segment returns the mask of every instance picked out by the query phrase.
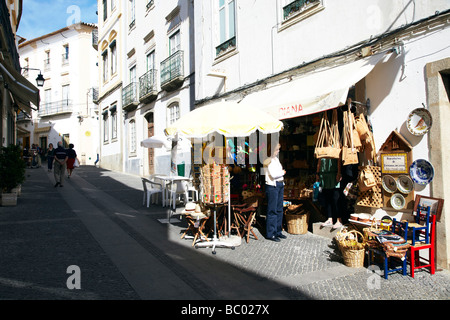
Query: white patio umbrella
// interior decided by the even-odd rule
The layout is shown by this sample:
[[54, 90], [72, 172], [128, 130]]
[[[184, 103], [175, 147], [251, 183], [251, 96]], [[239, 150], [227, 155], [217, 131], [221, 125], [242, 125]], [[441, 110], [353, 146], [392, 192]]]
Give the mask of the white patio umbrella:
[[258, 130], [266, 134], [278, 132], [282, 129], [282, 122], [266, 112], [256, 107], [235, 102], [225, 101], [221, 101], [216, 103], [200, 107], [183, 116], [170, 126], [165, 129], [166, 135], [173, 136], [177, 133], [188, 138], [202, 138], [207, 136], [208, 134], [216, 132], [227, 137], [245, 137]]
[[[174, 136], [178, 135], [190, 138], [202, 138], [207, 136], [212, 133], [216, 132], [227, 137], [244, 137], [249, 136], [254, 132], [258, 130], [265, 134], [275, 133], [280, 131], [283, 126], [282, 122], [266, 112], [256, 107], [232, 101], [223, 101], [200, 107], [183, 116], [170, 126], [165, 129], [166, 136]], [[205, 246], [213, 246], [213, 253], [215, 253], [215, 246], [234, 247], [234, 243], [228, 243], [218, 240], [216, 236], [216, 213], [214, 210], [214, 238], [212, 242], [201, 243]], [[231, 210], [230, 201], [228, 201], [228, 221], [230, 221], [231, 215]], [[231, 230], [229, 225], [229, 235]]]
[[160, 148], [164, 147], [167, 149], [171, 149], [172, 144], [171, 143], [171, 139], [165, 136], [160, 135], [156, 135], [149, 138], [142, 140], [140, 144], [142, 147], [149, 148]]

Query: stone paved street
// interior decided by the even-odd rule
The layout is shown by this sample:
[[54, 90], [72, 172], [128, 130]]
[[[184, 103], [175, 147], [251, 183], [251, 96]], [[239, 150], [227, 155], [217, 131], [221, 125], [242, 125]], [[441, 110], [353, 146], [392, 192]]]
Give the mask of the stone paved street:
[[[268, 242], [258, 230], [258, 240], [251, 239], [232, 250], [228, 248], [217, 248], [214, 256], [211, 248], [193, 248], [191, 239], [181, 239], [180, 235], [187, 225], [175, 214], [167, 224], [168, 211], [157, 204], [147, 208], [142, 206], [142, 188], [140, 177], [108, 171], [90, 166], [83, 166], [75, 171], [74, 177], [65, 181], [64, 187], [54, 188], [53, 174], [43, 168], [26, 170], [27, 177], [16, 207], [0, 207], [0, 234], [2, 262], [0, 266], [0, 300], [72, 300], [141, 300], [310, 300], [408, 300], [412, 299], [435, 300], [450, 300], [450, 271], [440, 270], [434, 275], [422, 269], [413, 277], [393, 274], [386, 280], [366, 268], [347, 268], [330, 239], [309, 233], [305, 235], [287, 235], [287, 239], [280, 243]], [[71, 274], [67, 269], [71, 265], [79, 266], [81, 273], [81, 289], [68, 289], [66, 282]]]

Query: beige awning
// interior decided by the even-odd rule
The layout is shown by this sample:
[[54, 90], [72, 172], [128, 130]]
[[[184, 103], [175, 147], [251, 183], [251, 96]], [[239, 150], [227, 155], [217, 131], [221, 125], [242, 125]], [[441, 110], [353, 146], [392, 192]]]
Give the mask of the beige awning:
[[5, 62], [0, 54], [0, 72], [7, 87], [13, 96], [14, 99], [20, 108], [28, 113], [31, 113], [31, 108], [30, 103], [31, 103], [37, 107], [32, 109], [38, 110], [40, 101], [39, 90], [16, 70], [11, 66]]
[[245, 97], [241, 102], [249, 105], [256, 106], [272, 115], [278, 119], [284, 119], [297, 117], [312, 114], [340, 106], [346, 103], [349, 88], [365, 77], [387, 54], [381, 53], [365, 58], [361, 59], [342, 65], [320, 69], [300, 77], [290, 82], [271, 87], [270, 88], [252, 93]]
[[34, 133], [45, 133], [50, 131], [51, 127], [52, 126], [46, 126], [48, 127], [43, 127], [37, 128], [37, 126], [34, 130]]

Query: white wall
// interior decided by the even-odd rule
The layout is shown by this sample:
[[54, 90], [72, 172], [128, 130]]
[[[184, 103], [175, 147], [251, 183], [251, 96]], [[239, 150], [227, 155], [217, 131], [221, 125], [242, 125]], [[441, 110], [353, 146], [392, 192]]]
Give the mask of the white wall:
[[343, 49], [359, 42], [406, 24], [432, 15], [437, 11], [443, 11], [450, 8], [450, 0], [422, 1], [395, 1], [375, 0], [357, 1], [359, 0], [339, 1], [322, 0], [323, 9], [283, 30], [281, 22], [282, 1], [263, 0], [261, 1], [237, 1], [236, 13], [237, 53], [221, 62], [215, 59], [215, 48], [218, 44], [217, 29], [218, 21], [217, 10], [214, 6], [215, 1], [203, 1], [195, 7], [196, 17], [196, 85], [196, 100], [200, 100], [223, 92], [222, 79], [206, 76], [211, 69], [222, 69], [228, 76], [226, 83], [227, 92], [272, 75]]
[[[70, 142], [74, 144], [80, 160], [83, 153], [87, 164], [93, 164], [96, 158], [96, 149], [98, 140], [86, 137], [86, 131], [97, 132], [97, 122], [88, 117], [84, 125], [80, 124], [78, 116], [89, 116], [89, 109], [97, 108], [92, 102], [92, 93], [88, 94], [90, 88], [98, 86], [97, 81], [96, 52], [91, 46], [91, 33], [92, 27], [73, 25], [67, 29], [63, 29], [53, 34], [43, 35], [44, 39], [22, 44], [19, 48], [21, 67], [27, 66], [25, 59], [28, 58], [30, 68], [40, 69], [45, 79], [44, 87], [40, 88], [41, 108], [43, 108], [46, 101], [45, 90], [51, 89], [51, 102], [62, 101], [62, 85], [70, 84], [69, 97], [72, 101], [73, 108], [71, 113], [41, 117], [33, 110], [34, 127], [31, 131], [30, 143], [39, 143], [39, 137], [47, 136], [48, 143], [53, 143], [54, 147], [62, 138], [63, 134], [70, 134]], [[68, 65], [62, 65], [62, 57], [66, 43], [69, 47], [69, 61]], [[44, 69], [44, 62], [46, 50], [50, 50], [50, 69]], [[34, 134], [34, 128], [53, 127], [48, 133]], [[28, 80], [33, 82], [39, 71], [29, 70]], [[85, 126], [89, 122], [89, 131]]]

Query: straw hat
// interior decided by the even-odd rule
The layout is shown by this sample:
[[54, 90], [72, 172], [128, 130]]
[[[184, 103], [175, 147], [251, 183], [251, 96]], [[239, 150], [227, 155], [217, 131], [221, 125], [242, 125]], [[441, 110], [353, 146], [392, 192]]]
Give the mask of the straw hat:
[[202, 219], [203, 218], [205, 218], [209, 216], [209, 210], [205, 209], [203, 211], [200, 205], [193, 202], [189, 202], [187, 203], [186, 203], [185, 207], [182, 212], [182, 214], [190, 215], [191, 216], [196, 218], [198, 217]]
[[183, 208], [182, 214], [189, 214], [194, 213], [196, 208], [197, 204], [193, 202], [187, 202], [184, 209]]

